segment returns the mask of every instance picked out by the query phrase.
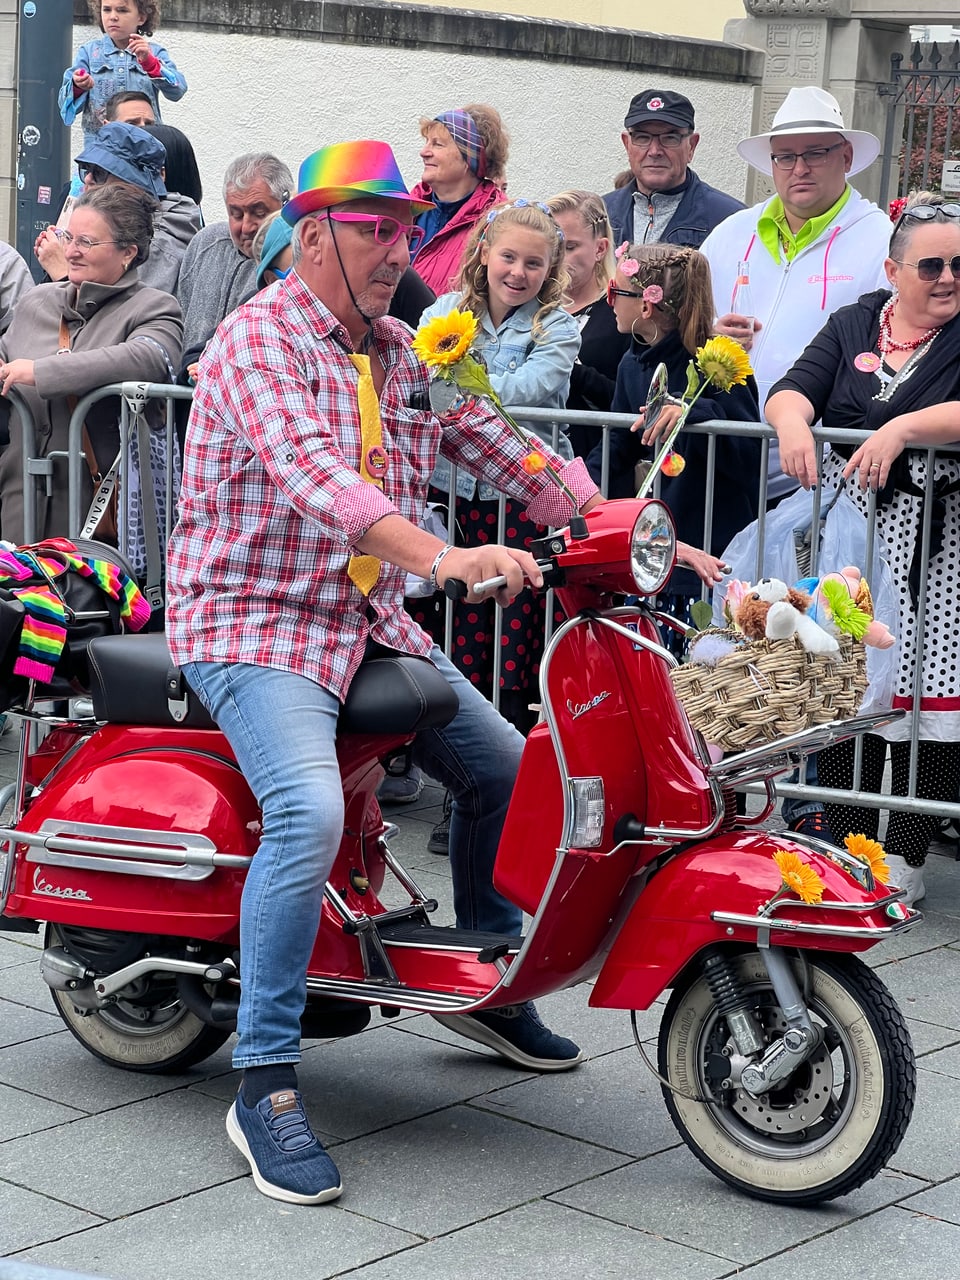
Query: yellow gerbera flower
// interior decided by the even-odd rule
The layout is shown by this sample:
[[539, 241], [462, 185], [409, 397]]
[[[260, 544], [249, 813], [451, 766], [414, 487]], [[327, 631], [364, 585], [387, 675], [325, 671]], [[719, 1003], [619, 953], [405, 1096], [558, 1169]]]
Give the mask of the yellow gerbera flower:
[[825, 885], [816, 872], [795, 851], [779, 850], [772, 855], [780, 871], [784, 886], [791, 890], [805, 903], [821, 903]]
[[472, 312], [453, 309], [446, 314], [436, 317], [419, 328], [412, 342], [413, 351], [429, 367], [446, 368], [455, 364], [467, 354], [476, 336], [477, 322]]
[[708, 382], [723, 391], [729, 391], [733, 386], [745, 384], [747, 377], [753, 372], [746, 352], [740, 344], [726, 335], [716, 335], [696, 351], [696, 362], [701, 372]]
[[855, 834], [850, 833], [845, 837], [844, 842], [849, 853], [869, 866], [875, 880], [881, 884], [888, 884], [890, 876], [890, 870], [885, 858], [885, 851], [878, 841], [868, 838], [863, 833]]

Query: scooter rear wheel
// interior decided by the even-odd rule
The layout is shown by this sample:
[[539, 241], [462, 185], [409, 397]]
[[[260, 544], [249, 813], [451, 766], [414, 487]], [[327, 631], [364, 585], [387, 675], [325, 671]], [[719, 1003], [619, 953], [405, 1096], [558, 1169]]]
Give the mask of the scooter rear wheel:
[[[689, 1148], [705, 1166], [727, 1183], [761, 1200], [798, 1205], [814, 1204], [849, 1193], [876, 1175], [900, 1145], [912, 1112], [917, 1084], [913, 1050], [904, 1019], [882, 981], [856, 957], [818, 954], [795, 968], [812, 1019], [822, 1032], [822, 1043], [809, 1060], [778, 1086], [756, 1099], [737, 1086], [738, 1072], [743, 1065], [704, 977], [698, 975], [673, 993], [662, 1020], [659, 1041], [659, 1071], [676, 1089], [662, 1089], [671, 1118]], [[778, 1039], [786, 1025], [759, 953], [751, 952], [730, 958], [749, 1003], [768, 1040]]]
[[[181, 1072], [210, 1056], [229, 1038], [231, 1032], [206, 1025], [182, 1003], [172, 979], [159, 974], [142, 981], [136, 993], [100, 1010], [81, 1012], [73, 1005], [69, 992], [51, 989], [52, 1001], [67, 1028], [88, 1052], [112, 1066], [135, 1072], [159, 1074]], [[62, 933], [56, 924], [47, 925], [46, 946], [70, 945], [75, 939]], [[122, 945], [126, 936], [117, 934], [118, 945]]]

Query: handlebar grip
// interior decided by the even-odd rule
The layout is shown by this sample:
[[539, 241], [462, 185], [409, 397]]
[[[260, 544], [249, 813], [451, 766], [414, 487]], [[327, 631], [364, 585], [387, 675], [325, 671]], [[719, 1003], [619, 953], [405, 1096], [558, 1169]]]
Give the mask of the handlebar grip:
[[446, 597], [451, 600], [458, 600], [465, 599], [468, 593], [468, 587], [465, 581], [455, 578], [450, 577], [445, 580], [443, 589]]

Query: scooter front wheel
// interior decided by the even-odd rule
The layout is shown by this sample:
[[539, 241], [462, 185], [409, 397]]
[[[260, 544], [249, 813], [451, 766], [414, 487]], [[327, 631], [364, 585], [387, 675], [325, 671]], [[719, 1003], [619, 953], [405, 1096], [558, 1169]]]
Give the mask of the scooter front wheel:
[[[705, 1166], [727, 1183], [761, 1200], [807, 1206], [849, 1193], [876, 1175], [900, 1145], [913, 1109], [916, 1081], [913, 1050], [903, 1017], [882, 981], [856, 957], [818, 954], [796, 963], [796, 974], [813, 1022], [820, 1028], [821, 1042], [812, 1056], [787, 1079], [758, 1098], [738, 1087], [739, 1073], [747, 1060], [739, 1057], [724, 1017], [719, 1013], [704, 976], [695, 976], [683, 987], [675, 988], [662, 1020], [659, 1039], [659, 1069], [674, 1088], [663, 1090], [670, 1116], [688, 1147]], [[759, 953], [751, 952], [730, 958], [742, 991], [768, 1043], [782, 1035], [786, 1025]]]
[[[156, 974], [141, 983], [135, 992], [102, 1009], [84, 1013], [75, 1007], [68, 992], [52, 989], [53, 1002], [66, 1027], [90, 1053], [110, 1065], [134, 1072], [163, 1074], [183, 1071], [210, 1056], [229, 1038], [231, 1032], [205, 1024], [182, 1003], [172, 978]], [[77, 933], [89, 934], [94, 931], [63, 930], [51, 923], [47, 928], [45, 946], [77, 945]], [[114, 938], [122, 946], [126, 935], [96, 931], [97, 937], [92, 939], [102, 957]]]

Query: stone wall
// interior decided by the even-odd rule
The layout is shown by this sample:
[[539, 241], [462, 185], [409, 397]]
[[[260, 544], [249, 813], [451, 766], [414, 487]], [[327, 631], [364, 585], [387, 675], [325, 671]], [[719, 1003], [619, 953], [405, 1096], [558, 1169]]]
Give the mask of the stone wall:
[[[742, 197], [747, 173], [730, 145], [750, 118], [764, 59], [757, 51], [719, 43], [622, 30], [409, 5], [364, 3], [360, 0], [290, 0], [286, 3], [165, 0], [159, 38], [187, 77], [190, 89], [181, 102], [167, 105], [164, 120], [185, 130], [195, 147], [208, 194], [204, 204], [208, 220], [221, 218], [220, 179], [227, 161], [244, 150], [272, 149], [295, 170], [304, 156], [326, 142], [373, 135], [392, 143], [407, 181], [419, 178], [419, 117], [471, 100], [492, 102], [502, 112], [512, 136], [509, 182], [511, 194], [543, 195], [573, 184], [606, 192], [625, 161], [619, 135], [626, 106], [634, 92], [651, 85], [680, 89], [694, 100], [703, 137], [695, 166], [706, 180]], [[82, 0], [76, 0], [75, 46], [91, 37]]]

